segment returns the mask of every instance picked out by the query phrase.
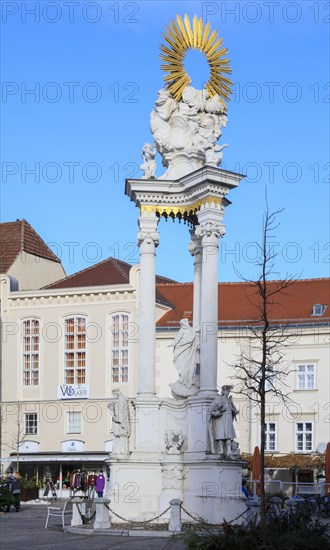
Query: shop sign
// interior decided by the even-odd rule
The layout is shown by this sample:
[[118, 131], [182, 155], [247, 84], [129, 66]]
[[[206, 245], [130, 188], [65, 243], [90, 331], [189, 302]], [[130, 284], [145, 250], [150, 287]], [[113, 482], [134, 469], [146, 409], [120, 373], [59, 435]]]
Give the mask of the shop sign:
[[57, 387], [57, 399], [84, 399], [89, 398], [89, 385], [83, 384], [64, 384]]

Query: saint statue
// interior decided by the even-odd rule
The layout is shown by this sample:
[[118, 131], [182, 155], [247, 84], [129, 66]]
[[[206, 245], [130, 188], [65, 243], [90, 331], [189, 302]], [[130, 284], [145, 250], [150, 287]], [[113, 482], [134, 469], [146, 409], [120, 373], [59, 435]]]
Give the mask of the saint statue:
[[217, 396], [213, 402], [210, 409], [209, 424], [210, 431], [211, 449], [214, 454], [215, 450], [214, 441], [217, 441], [219, 455], [228, 459], [232, 458], [232, 441], [236, 438], [236, 434], [233, 422], [237, 415], [238, 411], [233, 403], [232, 398], [229, 394], [233, 386], [223, 385], [221, 391], [221, 395]]
[[112, 426], [114, 437], [112, 451], [112, 455], [125, 455], [129, 454], [129, 438], [131, 434], [131, 425], [130, 420], [128, 399], [121, 393], [119, 389], [114, 389], [112, 393], [115, 399], [108, 405], [112, 419]]
[[189, 321], [187, 318], [183, 318], [180, 322], [180, 330], [175, 338], [169, 346], [169, 347], [173, 347], [173, 361], [179, 375], [179, 379], [175, 384], [171, 384], [172, 394], [176, 397], [187, 397], [196, 393], [198, 389], [198, 384], [196, 378], [196, 358], [197, 344], [196, 331], [189, 325]]

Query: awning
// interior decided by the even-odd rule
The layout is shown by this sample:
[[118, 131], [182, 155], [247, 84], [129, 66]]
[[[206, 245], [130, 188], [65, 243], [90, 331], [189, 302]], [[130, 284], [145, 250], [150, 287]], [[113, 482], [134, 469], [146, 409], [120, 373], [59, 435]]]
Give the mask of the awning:
[[[109, 459], [109, 453], [91, 454], [86, 453], [86, 454], [79, 453], [79, 454], [72, 453], [60, 454], [43, 454], [19, 454], [19, 463], [23, 463], [32, 462], [36, 463], [55, 462], [102, 462]], [[16, 461], [16, 454], [5, 460], [11, 462]]]

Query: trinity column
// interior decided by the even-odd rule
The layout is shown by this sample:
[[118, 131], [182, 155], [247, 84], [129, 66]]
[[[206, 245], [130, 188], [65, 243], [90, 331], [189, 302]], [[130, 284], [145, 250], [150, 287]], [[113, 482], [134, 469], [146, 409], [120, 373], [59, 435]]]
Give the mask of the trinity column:
[[[132, 474], [139, 489], [139, 498], [117, 504], [119, 513], [131, 519], [145, 518], [145, 510], [153, 511], [157, 519], [161, 516], [162, 506], [170, 494], [184, 502], [185, 506], [211, 523], [234, 520], [242, 514], [241, 491], [241, 461], [230, 438], [218, 441], [212, 410], [217, 410], [220, 398], [217, 391], [218, 321], [218, 242], [225, 232], [223, 218], [226, 207], [230, 204], [226, 197], [230, 191], [236, 188], [244, 176], [221, 168], [223, 151], [227, 144], [217, 144], [227, 123], [227, 106], [231, 88], [229, 61], [226, 57], [227, 51], [216, 31], [211, 32], [211, 26], [195, 16], [192, 20], [186, 15], [183, 19], [179, 16], [171, 22], [164, 37], [166, 43], [161, 46], [165, 86], [160, 90], [150, 117], [150, 126], [153, 143], [144, 143], [142, 151], [141, 179], [126, 179], [125, 193], [139, 210], [138, 244], [140, 251], [138, 393], [132, 404], [135, 410], [134, 437], [130, 437], [128, 452], [118, 458], [112, 457], [111, 478], [114, 485], [125, 487], [130, 483]], [[173, 348], [180, 342], [184, 351], [174, 349], [173, 362], [179, 379], [169, 384], [173, 399], [155, 396], [156, 343], [155, 264], [156, 248], [159, 242], [158, 222], [162, 217], [182, 221], [189, 226], [191, 237], [189, 251], [194, 259], [193, 327], [181, 319], [180, 327], [172, 344]], [[210, 77], [203, 90], [194, 89], [183, 65], [184, 56], [189, 49], [197, 49], [205, 55], [210, 67]], [[159, 155], [166, 172], [156, 177], [156, 155]], [[212, 499], [205, 498], [205, 485], [212, 487]]]

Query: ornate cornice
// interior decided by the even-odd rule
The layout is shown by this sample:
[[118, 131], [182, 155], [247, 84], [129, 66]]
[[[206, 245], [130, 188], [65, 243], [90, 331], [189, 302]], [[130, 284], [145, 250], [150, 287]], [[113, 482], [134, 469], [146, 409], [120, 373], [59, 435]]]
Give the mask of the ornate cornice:
[[182, 204], [170, 204], [170, 200], [167, 204], [159, 202], [155, 204], [149, 204], [145, 202], [141, 203], [140, 209], [142, 214], [145, 213], [149, 214], [152, 213], [159, 217], [179, 217], [179, 216], [183, 217], [191, 215], [208, 206], [208, 205], [217, 208], [222, 208], [222, 197], [209, 195], [197, 201], [189, 201], [186, 197]]

